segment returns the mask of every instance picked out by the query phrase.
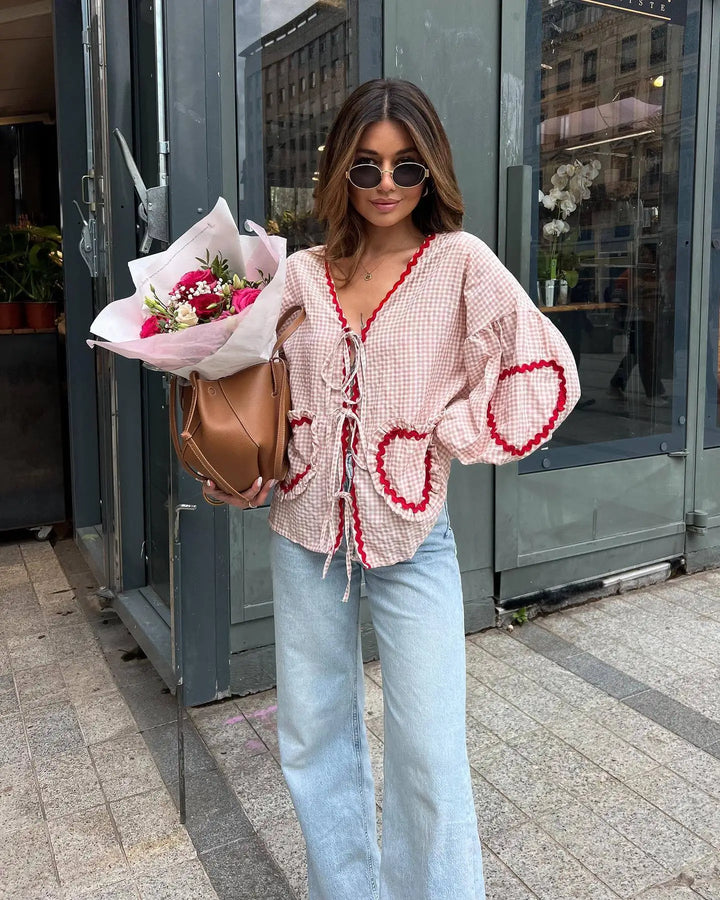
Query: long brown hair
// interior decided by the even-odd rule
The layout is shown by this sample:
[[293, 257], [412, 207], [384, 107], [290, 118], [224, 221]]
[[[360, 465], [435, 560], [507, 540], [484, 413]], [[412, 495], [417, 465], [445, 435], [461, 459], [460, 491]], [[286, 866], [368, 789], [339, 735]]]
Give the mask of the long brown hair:
[[413, 224], [424, 234], [461, 230], [464, 210], [462, 198], [456, 179], [448, 137], [436, 111], [426, 94], [412, 82], [398, 79], [374, 79], [359, 86], [343, 103], [326, 139], [319, 167], [318, 184], [315, 195], [315, 216], [323, 223], [326, 233], [324, 259], [328, 261], [349, 258], [349, 268], [346, 273], [346, 281], [350, 280], [356, 272], [365, 248], [364, 220], [349, 202], [346, 172], [351, 165], [362, 133], [367, 126], [380, 121], [393, 120], [406, 128], [430, 174], [427, 193], [412, 212]]

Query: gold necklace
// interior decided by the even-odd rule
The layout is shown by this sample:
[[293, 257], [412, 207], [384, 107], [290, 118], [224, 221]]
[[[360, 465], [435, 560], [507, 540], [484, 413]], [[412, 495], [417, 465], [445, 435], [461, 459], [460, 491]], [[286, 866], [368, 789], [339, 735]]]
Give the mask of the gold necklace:
[[359, 264], [362, 269], [364, 273], [364, 281], [370, 281], [374, 272], [382, 265], [383, 259], [372, 270], [368, 271], [363, 264], [362, 261], [359, 261]]
[[372, 277], [373, 272], [374, 272], [379, 268], [382, 263], [382, 259], [381, 262], [376, 265], [373, 270], [369, 271], [365, 268], [362, 262], [359, 263], [364, 273], [364, 281], [370, 281]]

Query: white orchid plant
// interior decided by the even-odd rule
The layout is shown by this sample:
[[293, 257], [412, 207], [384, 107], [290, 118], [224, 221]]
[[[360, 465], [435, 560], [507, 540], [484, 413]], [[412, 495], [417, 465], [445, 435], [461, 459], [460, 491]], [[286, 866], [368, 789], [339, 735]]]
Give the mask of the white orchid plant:
[[571, 163], [560, 165], [551, 178], [552, 187], [548, 193], [539, 190], [539, 202], [543, 209], [553, 214], [553, 218], [543, 225], [543, 234], [550, 242], [550, 279], [556, 279], [558, 258], [564, 237], [571, 230], [567, 220], [591, 195], [590, 188], [600, 172], [602, 165], [598, 159], [593, 159], [587, 163], [583, 163], [576, 159]]

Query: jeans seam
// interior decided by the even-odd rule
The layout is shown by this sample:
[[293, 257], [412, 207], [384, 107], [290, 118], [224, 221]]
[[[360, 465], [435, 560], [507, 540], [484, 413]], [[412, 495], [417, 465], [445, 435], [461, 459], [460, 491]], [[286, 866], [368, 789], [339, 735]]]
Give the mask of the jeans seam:
[[444, 509], [446, 517], [446, 526], [445, 531], [443, 537], [446, 539], [452, 530], [450, 520], [448, 506], [446, 501], [444, 504]]
[[[365, 818], [364, 797], [363, 789], [364, 785], [362, 757], [360, 750], [360, 741], [358, 699], [358, 677], [356, 664], [354, 675], [354, 683], [352, 705], [352, 715], [353, 745], [356, 758], [357, 778], [358, 791], [363, 818]], [[368, 822], [364, 820], [363, 825], [366, 847], [367, 872], [372, 893], [373, 900], [379, 900], [379, 895], [373, 871]]]

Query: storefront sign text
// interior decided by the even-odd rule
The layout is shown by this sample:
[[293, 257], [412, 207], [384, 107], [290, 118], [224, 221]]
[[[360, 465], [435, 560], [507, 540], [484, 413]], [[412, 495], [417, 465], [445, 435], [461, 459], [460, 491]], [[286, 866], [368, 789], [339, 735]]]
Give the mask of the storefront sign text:
[[583, 2], [639, 14], [661, 19], [671, 24], [685, 24], [687, 12], [687, 0], [610, 0], [580, 0]]

